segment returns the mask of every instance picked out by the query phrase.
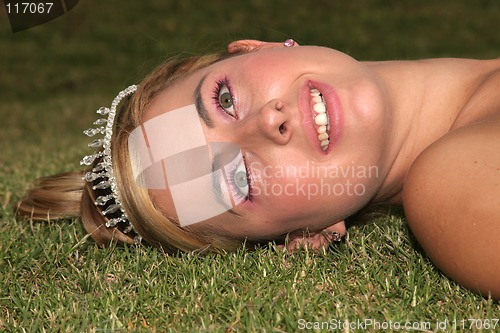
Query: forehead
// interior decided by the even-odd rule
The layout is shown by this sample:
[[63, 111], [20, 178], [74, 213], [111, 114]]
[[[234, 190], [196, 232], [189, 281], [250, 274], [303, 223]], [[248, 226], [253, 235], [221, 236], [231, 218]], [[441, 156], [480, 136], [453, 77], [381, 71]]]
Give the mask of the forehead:
[[193, 72], [181, 79], [176, 81], [175, 83], [155, 97], [152, 102], [144, 112], [143, 119], [143, 123], [166, 112], [184, 107], [194, 103], [194, 92], [200, 81], [207, 72], [207, 67]]

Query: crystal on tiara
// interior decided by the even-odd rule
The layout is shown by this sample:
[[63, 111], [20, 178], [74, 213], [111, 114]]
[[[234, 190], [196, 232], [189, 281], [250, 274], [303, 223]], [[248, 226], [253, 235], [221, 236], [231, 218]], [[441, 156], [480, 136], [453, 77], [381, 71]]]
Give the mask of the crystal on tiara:
[[106, 227], [108, 227], [108, 228], [116, 226], [119, 222], [122, 222], [122, 219], [118, 218], [112, 218], [114, 219], [109, 219], [107, 223], [106, 222]]
[[[96, 112], [101, 115], [107, 115], [110, 111], [110, 109], [106, 107], [103, 107], [99, 108]], [[123, 98], [121, 94], [119, 94], [118, 97], [120, 97], [120, 101]]]
[[116, 212], [121, 208], [120, 204], [113, 204], [111, 205], [103, 211], [103, 215], [106, 215], [111, 214]]
[[98, 173], [90, 172], [90, 171], [86, 173], [85, 174], [83, 177], [84, 180], [88, 182], [92, 182], [96, 180], [97, 179], [104, 177], [107, 174], [103, 173]]
[[113, 199], [112, 195], [107, 195], [105, 196], [100, 196], [96, 198], [95, 205], [103, 206], [104, 205], [110, 200]]
[[86, 165], [88, 166], [92, 164], [97, 157], [97, 154], [93, 155], [88, 155], [83, 158], [80, 163], [82, 165]]
[[103, 125], [107, 123], [107, 119], [103, 118], [101, 118], [97, 120], [92, 124], [97, 125]]
[[[97, 113], [102, 116], [107, 116], [107, 118], [98, 118], [93, 124], [99, 127], [94, 128], [90, 128], [84, 131], [85, 136], [92, 137], [98, 134], [104, 135], [104, 138], [94, 139], [88, 146], [94, 148], [101, 149], [94, 154], [85, 156], [80, 163], [88, 166], [92, 165], [98, 158], [103, 158], [92, 169], [84, 174], [83, 179], [89, 183], [94, 183], [91, 189], [101, 191], [105, 190], [111, 192], [108, 194], [98, 195], [94, 203], [97, 206], [102, 206], [102, 214], [107, 215], [116, 213], [121, 214], [117, 217], [110, 218], [106, 223], [106, 228], [116, 227], [118, 223], [124, 223], [123, 232], [127, 233], [134, 230], [133, 226], [130, 222], [121, 204], [120, 197], [113, 171], [113, 163], [111, 155], [111, 142], [113, 131], [114, 120], [116, 113], [116, 109], [122, 99], [134, 93], [137, 89], [137, 85], [132, 85], [119, 93], [112, 102], [111, 107], [102, 107], [97, 110]], [[135, 243], [140, 242], [140, 236], [136, 236]], [[94, 182], [100, 179], [96, 185]]]
[[102, 181], [96, 185], [92, 187], [94, 191], [95, 190], [102, 190], [107, 189], [111, 187], [111, 183], [108, 181], [104, 180]]
[[104, 139], [97, 139], [88, 144], [88, 146], [94, 148], [98, 148], [102, 146], [103, 146], [104, 142]]
[[90, 128], [84, 131], [84, 135], [85, 134], [90, 137], [94, 136], [98, 134], [105, 134], [106, 132], [106, 128], [104, 127], [101, 127], [97, 128]]
[[92, 170], [93, 173], [101, 172], [101, 171], [105, 170], [105, 163], [101, 162], [101, 163], [96, 164], [94, 168]]
[[130, 224], [124, 229], [124, 233], [127, 233], [133, 230], [133, 226]]

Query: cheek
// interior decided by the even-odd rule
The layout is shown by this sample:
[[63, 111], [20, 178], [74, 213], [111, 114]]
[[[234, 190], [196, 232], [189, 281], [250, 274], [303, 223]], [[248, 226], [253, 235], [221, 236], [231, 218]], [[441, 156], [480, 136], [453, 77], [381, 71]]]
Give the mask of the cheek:
[[277, 223], [283, 222], [288, 223], [305, 219], [310, 220], [324, 219], [324, 213], [327, 212], [331, 198], [329, 192], [324, 189], [329, 186], [323, 180], [304, 177], [284, 177], [263, 178], [254, 189], [255, 197], [259, 202], [268, 218]]
[[[358, 167], [368, 170], [371, 168], [380, 168], [381, 173], [384, 173], [388, 150], [391, 145], [391, 124], [392, 120], [389, 113], [386, 99], [383, 90], [374, 82], [367, 80], [361, 80], [348, 91], [342, 91], [342, 103], [344, 114], [342, 136], [338, 139], [336, 152], [336, 163], [341, 163], [345, 165], [355, 163], [354, 168]], [[372, 170], [373, 177], [379, 178], [378, 174]]]
[[311, 182], [310, 179], [298, 177], [287, 177], [279, 173], [269, 177], [262, 177], [256, 183], [254, 187], [254, 196], [263, 207], [267, 214], [271, 217], [282, 219], [297, 218], [304, 215], [309, 216], [316, 211], [315, 207], [317, 207], [322, 198], [319, 194], [318, 182]]

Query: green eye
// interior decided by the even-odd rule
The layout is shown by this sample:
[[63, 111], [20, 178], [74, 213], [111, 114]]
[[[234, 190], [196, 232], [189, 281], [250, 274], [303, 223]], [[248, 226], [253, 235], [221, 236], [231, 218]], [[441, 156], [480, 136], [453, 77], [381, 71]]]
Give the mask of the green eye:
[[237, 118], [237, 116], [234, 109], [233, 98], [231, 93], [229, 89], [226, 85], [224, 85], [220, 87], [218, 94], [218, 103], [221, 108], [228, 114], [233, 117]]
[[242, 156], [240, 154], [240, 158], [236, 161], [237, 165], [229, 178], [229, 183], [233, 199], [235, 200], [235, 204], [238, 204], [249, 199], [251, 180], [247, 171], [245, 163]]
[[241, 171], [237, 173], [236, 173], [235, 177], [234, 175], [236, 185], [241, 188], [244, 187], [248, 186], [248, 182], [246, 172]]
[[224, 92], [220, 94], [219, 100], [220, 106], [225, 109], [231, 108], [233, 105], [232, 97], [230, 93], [228, 92]]

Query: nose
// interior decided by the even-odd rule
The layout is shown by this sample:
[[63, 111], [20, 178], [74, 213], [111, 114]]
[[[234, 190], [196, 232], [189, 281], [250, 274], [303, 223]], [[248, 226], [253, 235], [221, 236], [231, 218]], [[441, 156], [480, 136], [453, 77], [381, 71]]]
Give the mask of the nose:
[[277, 99], [273, 99], [264, 105], [262, 107], [256, 115], [257, 129], [264, 137], [280, 145], [285, 145], [290, 141], [292, 134], [291, 122], [290, 115], [287, 111], [283, 102]]

